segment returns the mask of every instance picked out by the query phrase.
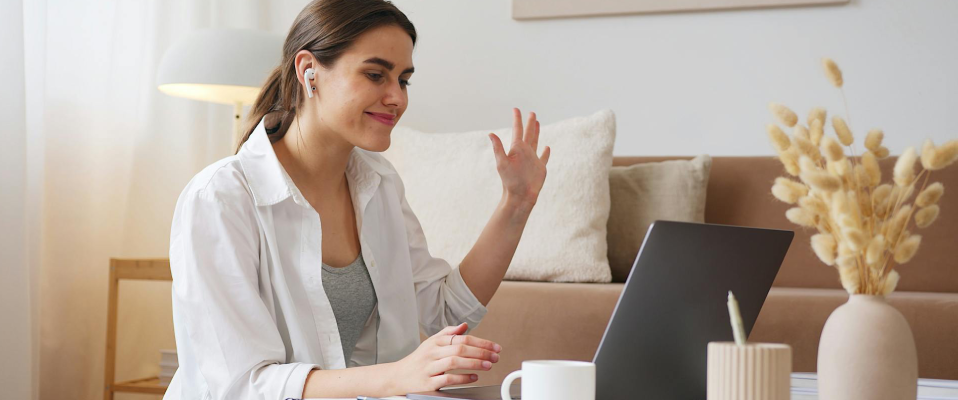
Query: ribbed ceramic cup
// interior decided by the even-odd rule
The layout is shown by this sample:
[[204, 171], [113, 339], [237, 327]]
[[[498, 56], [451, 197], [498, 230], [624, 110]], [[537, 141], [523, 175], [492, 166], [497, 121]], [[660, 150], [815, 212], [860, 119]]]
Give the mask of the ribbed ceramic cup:
[[791, 347], [785, 344], [753, 343], [739, 346], [732, 342], [709, 342], [707, 350], [707, 400], [790, 400], [790, 377], [792, 370], [792, 362]]

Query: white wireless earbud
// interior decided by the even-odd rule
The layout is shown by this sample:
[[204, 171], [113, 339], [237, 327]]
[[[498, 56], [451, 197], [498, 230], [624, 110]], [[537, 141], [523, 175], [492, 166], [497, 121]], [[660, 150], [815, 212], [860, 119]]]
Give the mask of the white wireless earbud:
[[316, 90], [315, 86], [311, 86], [313, 85], [309, 81], [313, 80], [315, 75], [314, 70], [315, 69], [309, 68], [304, 71], [304, 77], [308, 86], [308, 97], [310, 98], [314, 97], [312, 92]]

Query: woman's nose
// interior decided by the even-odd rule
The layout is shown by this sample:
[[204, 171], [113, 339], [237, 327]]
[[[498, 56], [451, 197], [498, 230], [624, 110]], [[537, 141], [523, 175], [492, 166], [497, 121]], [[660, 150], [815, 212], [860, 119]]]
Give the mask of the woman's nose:
[[383, 101], [386, 106], [392, 106], [401, 108], [405, 106], [406, 100], [406, 95], [401, 86], [400, 82], [394, 82], [387, 86], [387, 91], [384, 97]]

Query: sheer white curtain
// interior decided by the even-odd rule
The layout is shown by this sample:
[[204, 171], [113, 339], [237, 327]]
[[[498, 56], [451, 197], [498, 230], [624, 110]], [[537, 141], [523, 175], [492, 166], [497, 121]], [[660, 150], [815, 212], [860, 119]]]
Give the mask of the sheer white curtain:
[[[4, 398], [31, 398], [35, 386], [40, 399], [102, 399], [109, 257], [168, 257], [170, 220], [177, 196], [190, 178], [204, 166], [231, 154], [231, 107], [171, 97], [156, 90], [155, 71], [165, 49], [178, 38], [194, 30], [213, 27], [262, 29], [285, 36], [294, 18], [308, 1], [226, 0], [4, 0], [0, 20], [4, 60], [2, 68], [4, 144], [0, 150], [3, 245], [2, 322], [2, 341]], [[174, 348], [169, 283], [134, 283], [120, 285], [118, 380], [157, 374], [160, 348]], [[19, 383], [32, 376], [37, 382]], [[24, 361], [28, 366], [10, 366]]]
[[33, 242], [38, 231], [36, 219], [35, 190], [29, 183], [28, 172], [37, 164], [28, 158], [28, 147], [32, 144], [28, 137], [26, 120], [23, 9], [21, 1], [1, 0], [0, 5], [0, 52], [3, 58], [0, 68], [0, 121], [3, 127], [0, 137], [0, 258], [0, 353], [3, 359], [0, 363], [0, 389], [4, 398], [35, 399], [37, 391], [38, 331], [35, 266], [38, 262]]

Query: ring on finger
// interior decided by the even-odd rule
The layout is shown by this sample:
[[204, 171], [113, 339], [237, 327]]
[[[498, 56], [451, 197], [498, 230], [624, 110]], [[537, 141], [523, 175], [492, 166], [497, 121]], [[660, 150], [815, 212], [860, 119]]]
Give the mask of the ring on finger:
[[453, 343], [453, 341], [456, 335], [452, 335], [450, 341], [449, 345], [451, 346]]

